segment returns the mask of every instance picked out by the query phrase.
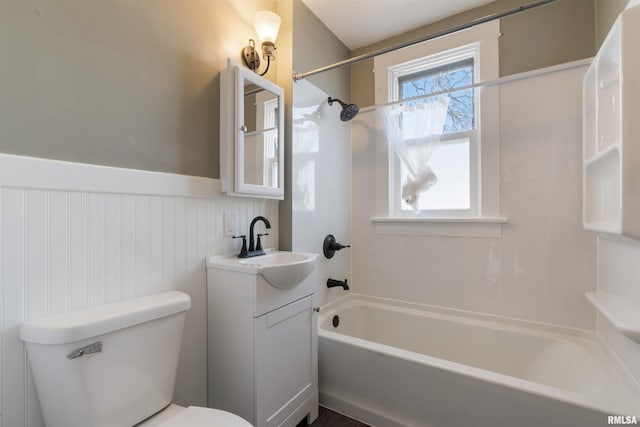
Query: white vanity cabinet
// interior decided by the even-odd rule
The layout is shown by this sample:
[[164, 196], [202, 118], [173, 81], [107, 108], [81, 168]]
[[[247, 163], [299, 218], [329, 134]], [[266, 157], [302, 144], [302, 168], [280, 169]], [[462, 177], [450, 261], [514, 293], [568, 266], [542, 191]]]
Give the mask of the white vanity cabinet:
[[230, 411], [244, 418], [256, 427], [293, 427], [308, 415], [312, 422], [318, 415], [317, 361], [317, 314], [314, 310], [315, 300], [316, 272], [312, 273], [297, 285], [289, 289], [280, 289], [270, 285], [260, 274], [249, 274], [210, 267], [210, 257], [207, 262], [208, 324], [208, 402], [210, 407]]

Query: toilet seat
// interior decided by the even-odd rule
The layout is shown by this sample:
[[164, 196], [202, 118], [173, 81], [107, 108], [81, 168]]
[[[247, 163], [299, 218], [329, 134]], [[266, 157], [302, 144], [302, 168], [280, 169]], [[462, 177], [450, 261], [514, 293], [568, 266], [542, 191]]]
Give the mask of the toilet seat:
[[[176, 405], [172, 405], [147, 421], [140, 425], [146, 427], [242, 427], [253, 427], [246, 420], [234, 414], [221, 410], [210, 408], [191, 406], [187, 408], [181, 408]], [[172, 414], [168, 418], [164, 415], [168, 412]]]

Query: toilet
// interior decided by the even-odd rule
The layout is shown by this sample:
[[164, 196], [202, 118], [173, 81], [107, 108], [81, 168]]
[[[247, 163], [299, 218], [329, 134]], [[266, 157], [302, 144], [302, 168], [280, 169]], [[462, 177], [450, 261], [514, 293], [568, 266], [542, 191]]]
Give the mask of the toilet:
[[170, 291], [26, 322], [21, 325], [20, 335], [25, 344], [46, 427], [202, 427], [206, 426], [237, 427], [252, 427], [249, 423], [238, 416], [221, 410], [191, 406], [187, 408], [172, 404], [173, 393], [185, 316], [191, 305], [190, 297], [182, 292]]

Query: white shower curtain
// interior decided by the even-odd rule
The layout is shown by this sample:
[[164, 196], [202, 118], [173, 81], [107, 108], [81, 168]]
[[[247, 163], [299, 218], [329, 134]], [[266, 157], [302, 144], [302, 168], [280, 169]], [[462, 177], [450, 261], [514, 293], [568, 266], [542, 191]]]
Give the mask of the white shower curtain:
[[440, 96], [429, 100], [414, 102], [413, 105], [395, 105], [379, 108], [378, 112], [382, 119], [386, 136], [393, 150], [407, 169], [409, 175], [402, 184], [402, 199], [411, 206], [414, 211], [419, 212], [418, 204], [420, 195], [437, 183], [438, 179], [428, 163], [439, 144], [446, 118], [450, 98], [446, 96]]

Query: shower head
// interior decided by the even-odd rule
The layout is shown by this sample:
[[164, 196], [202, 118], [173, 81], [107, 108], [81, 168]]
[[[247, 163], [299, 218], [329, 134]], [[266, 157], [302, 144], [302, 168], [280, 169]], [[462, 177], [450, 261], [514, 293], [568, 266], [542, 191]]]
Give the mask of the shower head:
[[328, 105], [332, 105], [334, 101], [339, 102], [342, 107], [342, 110], [340, 115], [340, 119], [345, 122], [350, 120], [354, 118], [358, 114], [359, 110], [359, 106], [356, 104], [347, 104], [340, 100], [340, 99], [328, 97]]

